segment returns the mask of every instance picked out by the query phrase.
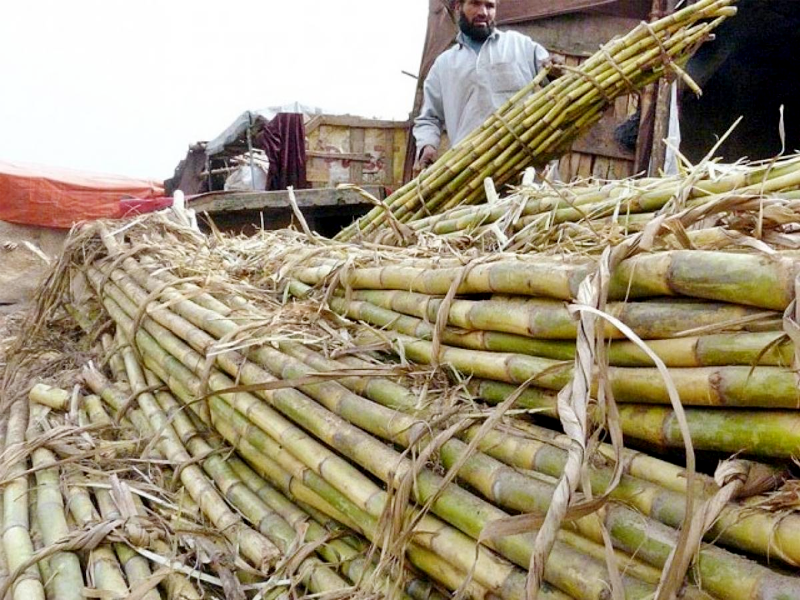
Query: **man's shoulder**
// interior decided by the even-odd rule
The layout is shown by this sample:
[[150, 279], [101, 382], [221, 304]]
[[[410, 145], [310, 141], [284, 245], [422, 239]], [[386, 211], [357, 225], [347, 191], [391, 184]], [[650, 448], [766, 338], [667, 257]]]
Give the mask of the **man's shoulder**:
[[532, 45], [533, 46], [537, 46], [541, 45], [528, 36], [517, 31], [511, 30], [503, 30], [497, 29], [496, 32], [498, 36], [498, 40], [503, 43], [524, 46]]

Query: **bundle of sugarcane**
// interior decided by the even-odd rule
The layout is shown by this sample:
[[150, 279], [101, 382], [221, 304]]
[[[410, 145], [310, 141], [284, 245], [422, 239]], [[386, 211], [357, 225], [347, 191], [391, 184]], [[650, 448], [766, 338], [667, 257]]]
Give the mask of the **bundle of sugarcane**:
[[4, 446], [3, 460], [7, 475], [3, 496], [2, 576], [0, 583], [1, 597], [19, 599], [116, 598], [133, 597], [156, 600], [163, 597], [188, 600], [204, 598], [190, 579], [197, 576], [220, 586], [220, 577], [195, 570], [191, 556], [201, 556], [200, 545], [213, 550], [219, 537], [186, 514], [184, 521], [197, 533], [189, 540], [178, 531], [189, 531], [186, 525], [173, 529], [167, 520], [179, 513], [172, 494], [164, 489], [162, 463], [154, 458], [146, 463], [140, 456], [147, 443], [127, 436], [128, 428], [115, 426], [99, 398], [37, 384], [30, 391], [30, 407], [26, 397], [18, 398], [9, 408], [3, 430]]
[[[667, 365], [693, 430], [693, 442], [697, 448], [783, 457], [795, 455], [800, 444], [800, 394], [792, 366], [794, 347], [783, 332], [783, 313], [793, 300], [798, 264], [795, 258], [738, 253], [682, 250], [638, 256], [622, 263], [611, 278], [609, 313], [624, 323]], [[578, 326], [564, 301], [572, 299], [591, 266], [587, 261], [516, 257], [434, 270], [427, 261], [402, 266], [348, 267], [339, 273], [341, 288], [328, 295], [327, 302], [332, 310], [383, 330], [366, 338], [364, 343], [388, 342], [414, 362], [449, 364], [467, 376], [511, 385], [475, 385], [482, 398], [497, 402], [499, 389], [510, 390], [532, 378], [535, 386], [551, 393], [528, 391], [526, 407], [555, 411], [556, 393], [572, 379]], [[616, 400], [627, 404], [622, 410], [624, 433], [634, 437], [679, 446], [683, 444], [670, 408], [643, 405], [670, 405], [668, 386], [650, 357], [615, 325], [607, 325], [610, 386]], [[289, 291], [303, 298], [310, 286], [323, 283], [334, 266], [294, 267]]]
[[30, 390], [30, 417], [27, 399], [21, 398], [11, 405], [3, 455], [8, 482], [3, 495], [3, 542], [0, 554], [0, 596], [23, 600], [97, 597], [189, 600], [203, 598], [279, 598], [301, 589], [310, 594], [353, 596], [358, 584], [361, 592], [410, 599], [404, 588], [420, 600], [441, 598], [432, 584], [405, 570], [390, 581], [366, 553], [367, 543], [315, 508], [316, 498], [304, 496], [291, 482], [280, 491], [236, 457], [223, 441], [185, 411], [152, 372], [142, 369], [131, 346], [105, 345], [115, 353], [108, 356], [113, 385], [96, 367], [88, 365], [73, 393], [39, 383]]
[[[413, 379], [387, 380], [397, 374], [392, 367], [366, 362], [369, 354], [334, 360], [322, 350], [331, 346], [360, 351], [330, 335], [357, 326], [329, 315], [322, 324], [318, 319], [319, 303], [312, 298], [282, 308], [280, 290], [258, 292], [225, 277], [223, 269], [240, 270], [220, 238], [214, 251], [169, 236], [142, 237], [133, 226], [125, 231], [138, 242], [128, 249], [102, 230], [86, 231], [85, 246], [61, 263], [65, 268], [76, 260], [72, 289], [89, 288], [129, 345], [126, 364], [150, 371], [149, 379], [135, 384], [140, 410], [147, 415], [158, 415], [141, 386], [163, 381], [170, 391], [160, 410], [173, 416], [175, 436], [187, 444], [198, 436], [178, 422], [179, 414], [198, 428], [214, 428], [265, 481], [369, 539], [384, 557], [383, 566], [404, 559], [448, 590], [462, 590], [472, 597], [523, 598], [527, 568], [534, 550], [536, 527], [509, 531], [508, 518], [516, 513], [543, 513], [549, 506], [568, 453], [557, 433], [534, 429], [520, 419], [499, 420], [500, 414], [481, 410], [461, 387], [444, 386], [440, 396], [428, 386], [428, 402], [422, 402]], [[548, 557], [539, 598], [607, 598], [610, 590], [629, 598], [654, 597], [671, 553], [685, 545], [675, 528], [692, 516], [687, 501], [703, 502], [725, 491], [706, 481], [677, 488], [676, 469], [652, 460], [647, 477], [632, 469], [618, 481], [613, 464], [594, 463], [586, 494], [609, 494], [602, 514], [578, 515], [564, 524]], [[684, 598], [785, 598], [800, 594], [800, 580], [737, 554], [742, 551], [795, 566], [800, 560], [795, 516], [774, 515], [742, 503], [722, 502], [718, 527], [707, 527], [706, 540], [684, 584]], [[478, 294], [486, 284], [516, 286], [515, 278], [477, 272], [479, 266], [462, 275], [461, 283]], [[740, 463], [741, 479], [776, 480], [776, 472], [750, 463]], [[358, 267], [339, 279], [357, 289], [366, 269]], [[259, 514], [244, 503], [236, 505], [246, 522], [260, 524]], [[102, 381], [86, 373], [87, 384], [104, 398], [111, 398]], [[565, 374], [537, 363], [553, 386]], [[288, 259], [283, 275], [308, 276]], [[297, 244], [283, 249], [288, 257], [310, 252]], [[53, 277], [47, 299], [67, 287]], [[217, 483], [232, 502], [238, 486]], [[202, 271], [205, 288], [184, 276]], [[279, 235], [261, 241], [265, 250], [280, 243]], [[156, 431], [169, 431], [163, 416], [154, 422]], [[751, 322], [769, 322], [770, 313], [750, 316]], [[181, 267], [179, 276], [169, 274], [166, 267]], [[210, 449], [198, 445], [199, 457]], [[282, 271], [274, 264], [271, 276]]]
[[447, 152], [433, 165], [414, 180], [401, 188], [356, 223], [339, 233], [337, 239], [344, 241], [369, 235], [390, 221], [408, 222], [464, 204], [476, 204], [484, 199], [484, 179], [491, 176], [497, 185], [503, 185], [532, 164], [541, 165], [565, 152], [576, 137], [599, 120], [607, 107], [618, 97], [638, 90], [667, 73], [676, 73], [697, 90], [681, 67], [722, 21], [735, 13], [731, 0], [702, 0], [651, 24], [644, 23], [625, 36], [611, 41], [582, 65], [543, 87], [544, 80], [548, 74], [546, 69], [532, 82], [513, 97], [472, 134]]
[[[658, 216], [674, 214], [683, 210], [709, 210], [716, 219], [713, 223], [703, 222], [702, 229], [689, 231], [688, 236], [695, 245], [721, 244], [727, 236], [718, 230], [710, 231], [711, 226], [719, 225], [748, 235], [758, 227], [762, 232], [761, 238], [775, 246], [798, 246], [796, 232], [779, 230], [797, 222], [800, 194], [800, 158], [792, 157], [778, 160], [752, 164], [726, 165], [705, 162], [681, 176], [607, 182], [545, 183], [525, 183], [513, 193], [486, 205], [459, 208], [413, 222], [408, 226], [417, 234], [434, 234], [450, 240], [468, 235], [467, 244], [479, 244], [488, 236], [501, 248], [518, 252], [542, 251], [568, 240], [586, 250], [600, 248], [613, 231], [619, 240], [629, 233], [639, 231]], [[403, 243], [395, 231], [384, 231], [380, 239], [382, 243]], [[739, 218], [756, 214], [755, 207], [761, 211], [760, 219]]]

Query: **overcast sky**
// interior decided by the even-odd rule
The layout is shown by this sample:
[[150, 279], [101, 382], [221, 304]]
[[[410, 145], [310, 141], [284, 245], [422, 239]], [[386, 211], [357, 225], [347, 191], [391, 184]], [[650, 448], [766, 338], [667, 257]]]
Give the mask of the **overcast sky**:
[[331, 111], [404, 120], [412, 109], [415, 81], [400, 71], [418, 72], [425, 32], [428, 0], [234, 0], [227, 2], [200, 0], [39, 0], [35, 2], [5, 1], [0, 22], [0, 160], [27, 162], [158, 179], [169, 177], [190, 143], [215, 137], [243, 111], [298, 101]]

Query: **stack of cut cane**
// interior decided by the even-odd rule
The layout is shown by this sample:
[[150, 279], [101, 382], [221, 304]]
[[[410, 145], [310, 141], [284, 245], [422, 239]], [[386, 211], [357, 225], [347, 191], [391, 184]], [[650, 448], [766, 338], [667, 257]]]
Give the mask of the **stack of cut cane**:
[[[202, 244], [191, 245], [155, 227], [127, 228], [132, 244], [98, 230], [79, 255], [95, 257], [72, 270], [73, 290], [84, 283], [111, 318], [124, 346], [129, 375], [140, 409], [160, 434], [158, 446], [170, 461], [187, 462], [192, 455], [243, 521], [227, 528], [200, 491], [179, 476], [200, 507], [245, 559], [263, 571], [270, 547], [286, 553], [289, 529], [272, 530], [273, 518], [252, 495], [267, 484], [313, 515], [324, 515], [373, 543], [380, 557], [377, 581], [431, 581], [442, 591], [464, 590], [470, 597], [524, 598], [529, 562], [535, 546], [536, 527], [508, 531], [508, 519], [517, 514], [544, 515], [563, 472], [571, 441], [515, 410], [498, 420], [494, 410], [479, 401], [505, 399], [518, 382], [534, 379], [515, 404], [555, 415], [554, 392], [571, 378], [568, 336], [575, 326], [561, 306], [593, 265], [585, 260], [504, 257], [463, 268], [453, 266], [457, 258], [406, 258], [397, 249], [396, 265], [379, 266], [387, 256], [372, 256], [377, 265], [369, 267], [370, 250], [358, 247], [321, 246], [284, 232], [265, 236], [260, 241], [269, 271], [259, 284], [260, 263], [252, 259], [256, 241], [246, 240], [249, 264], [237, 262], [237, 240], [209, 249]], [[609, 309], [642, 334], [646, 328], [661, 337], [673, 327], [708, 328], [728, 338], [697, 334], [692, 354], [665, 344], [656, 351], [673, 366], [669, 370], [684, 401], [699, 446], [763, 457], [786, 457], [795, 441], [786, 438], [796, 417], [797, 386], [785, 363], [792, 353], [779, 343], [769, 343], [791, 297], [795, 261], [740, 253], [668, 252], [626, 260], [614, 275], [611, 298], [636, 298]], [[687, 496], [698, 506], [721, 492], [710, 478], [698, 477], [688, 484], [681, 467], [626, 450], [619, 466], [624, 471], [616, 482], [616, 453], [609, 446], [598, 445], [589, 464], [585, 494], [609, 495], [601, 510], [564, 521], [546, 563], [539, 598], [606, 598], [610, 588], [629, 598], [649, 598], [659, 589], [663, 569], [682, 542], [678, 531], [686, 517]], [[800, 592], [800, 580], [763, 562], [798, 565], [800, 516], [772, 513], [773, 497], [757, 495], [785, 477], [778, 460], [770, 467], [742, 460], [742, 481], [758, 480], [746, 500], [724, 503], [682, 585], [683, 598], [788, 598]], [[614, 396], [644, 417], [623, 416], [626, 433], [662, 408], [664, 385], [635, 349], [612, 341], [611, 361], [626, 365], [610, 367]], [[459, 348], [448, 331], [470, 337], [461, 327], [472, 326], [475, 339], [491, 340], [493, 331], [512, 327], [539, 314], [539, 339], [497, 331], [500, 337], [558, 348], [560, 360], [514, 351]], [[432, 362], [469, 378], [450, 385], [437, 378], [421, 385], [419, 378], [432, 371], [394, 362], [385, 350], [391, 349], [418, 365]], [[238, 480], [225, 470], [235, 466], [222, 459], [216, 467], [207, 464], [218, 434], [248, 466], [241, 465]], [[429, 313], [456, 323], [438, 335], [438, 350], [424, 333]], [[127, 398], [112, 398], [101, 379], [87, 372], [86, 384], [118, 411]], [[330, 283], [326, 306], [352, 318], [342, 322], [334, 313], [319, 313], [320, 301], [309, 285]], [[718, 414], [720, 434], [703, 441], [711, 414]], [[227, 277], [225, 272], [247, 273], [262, 291]], [[354, 263], [332, 276], [337, 255], [350, 255]], [[394, 569], [406, 561], [418, 575], [398, 578]], [[677, 294], [695, 298], [653, 302], [651, 295]], [[192, 271], [201, 269], [206, 283], [199, 287]], [[309, 590], [331, 589], [303, 579]], [[259, 475], [248, 489], [243, 473]], [[300, 298], [280, 306], [287, 292]], [[364, 320], [382, 328], [366, 328], [354, 322]], [[455, 288], [456, 297], [446, 303], [442, 297]], [[130, 377], [137, 365], [145, 375]]]
[[800, 390], [796, 376], [798, 335], [797, 158], [723, 170], [708, 162], [681, 178], [607, 184], [524, 186], [513, 196], [478, 208], [486, 176], [501, 185], [532, 164], [549, 159], [599, 116], [608, 100], [679, 66], [718, 23], [733, 12], [728, 0], [703, 0], [611, 44], [582, 68], [537, 91], [539, 80], [425, 174], [340, 237], [387, 241], [350, 244], [284, 230], [243, 239], [217, 234], [211, 239], [162, 215], [123, 223], [95, 223], [76, 230], [8, 352], [2, 374], [3, 509], [0, 598], [198, 598], [384, 597], [432, 600], [453, 594], [474, 598], [579, 600], [634, 599], [786, 600], [800, 597], [800, 522], [791, 463], [800, 448]]
[[[730, 233], [739, 232], [749, 235], [758, 229], [762, 238], [773, 246], [794, 249], [799, 245], [796, 233], [775, 235], [774, 226], [796, 221], [800, 202], [800, 158], [793, 156], [763, 163], [720, 165], [713, 161], [705, 161], [680, 176], [605, 182], [583, 181], [568, 184], [553, 182], [525, 183], [514, 192], [492, 203], [458, 208], [409, 223], [409, 227], [416, 237], [433, 235], [452, 244], [518, 252], [569, 251], [589, 252], [606, 244], [619, 242], [628, 234], [640, 231], [657, 217], [687, 211], [695, 213], [695, 219], [707, 216], [718, 219], [686, 233], [688, 238], [695, 247], [720, 248], [733, 242]], [[380, 236], [383, 243], [399, 244], [404, 241], [391, 229]]]

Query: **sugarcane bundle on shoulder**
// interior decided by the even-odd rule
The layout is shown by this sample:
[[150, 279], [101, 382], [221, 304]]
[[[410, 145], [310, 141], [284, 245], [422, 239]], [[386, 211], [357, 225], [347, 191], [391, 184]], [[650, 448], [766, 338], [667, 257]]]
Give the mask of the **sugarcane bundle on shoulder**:
[[613, 40], [576, 70], [570, 72], [544, 87], [540, 87], [547, 74], [546, 69], [495, 113], [478, 129], [446, 153], [420, 176], [391, 195], [384, 204], [392, 213], [387, 215], [384, 207], [377, 207], [336, 237], [342, 241], [370, 235], [391, 220], [408, 222], [464, 204], [476, 204], [484, 199], [484, 179], [490, 177], [501, 187], [532, 164], [541, 165], [565, 152], [576, 137], [600, 119], [605, 109], [617, 97], [637, 90], [670, 71], [687, 79], [681, 67], [717, 25], [736, 12], [731, 0], [703, 0], [651, 24], [643, 24], [624, 37]]

